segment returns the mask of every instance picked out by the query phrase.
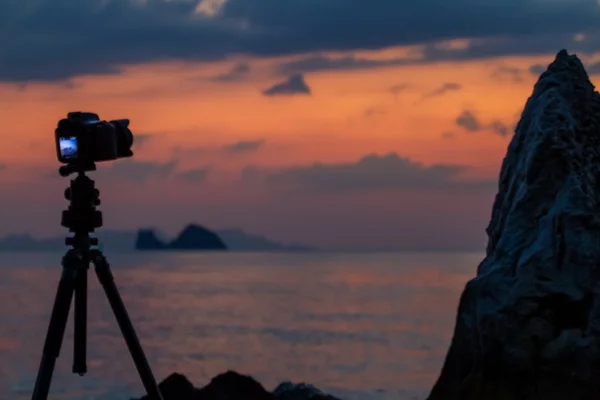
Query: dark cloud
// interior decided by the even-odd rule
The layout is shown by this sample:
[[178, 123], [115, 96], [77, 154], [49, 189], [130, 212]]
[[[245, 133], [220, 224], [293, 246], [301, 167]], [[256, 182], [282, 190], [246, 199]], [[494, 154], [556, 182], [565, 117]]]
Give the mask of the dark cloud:
[[501, 136], [508, 136], [510, 133], [510, 129], [507, 125], [502, 122], [498, 120], [494, 120], [489, 123], [483, 123], [479, 118], [474, 111], [470, 110], [464, 110], [455, 120], [456, 125], [470, 132], [477, 132], [485, 130], [488, 130]]
[[[463, 47], [451, 47], [436, 43], [426, 43], [418, 54], [406, 55], [385, 59], [372, 59], [353, 55], [331, 56], [321, 54], [304, 56], [293, 60], [280, 63], [277, 67], [277, 72], [285, 74], [337, 70], [371, 69], [395, 66], [418, 65], [436, 62], [453, 61], [469, 61], [501, 56], [538, 55], [544, 55], [556, 53], [562, 48], [566, 48], [571, 52], [590, 53], [600, 50], [600, 39], [595, 35], [591, 35], [584, 41], [577, 41], [571, 34], [549, 34], [540, 36], [533, 34], [525, 36], [508, 36], [500, 38], [484, 38], [472, 41]], [[600, 25], [594, 32], [600, 33]]]
[[454, 188], [487, 187], [494, 182], [470, 181], [462, 181], [459, 176], [469, 168], [464, 166], [449, 164], [438, 164], [426, 166], [394, 153], [384, 155], [369, 154], [355, 162], [335, 164], [317, 163], [311, 165], [290, 167], [275, 171], [261, 171], [258, 167], [249, 166], [242, 171], [242, 179], [249, 181], [255, 181], [261, 179], [268, 185], [277, 189], [298, 189], [303, 192], [340, 193], [346, 192], [376, 190]]
[[405, 83], [401, 84], [397, 84], [393, 85], [388, 89], [390, 93], [396, 95], [402, 92], [403, 92], [409, 88], [409, 85]]
[[296, 74], [290, 76], [285, 82], [278, 83], [267, 89], [263, 91], [263, 95], [268, 96], [279, 96], [283, 95], [287, 96], [292, 95], [310, 95], [311, 91], [310, 87], [306, 83], [302, 74]]
[[137, 161], [132, 159], [126, 159], [114, 162], [107, 168], [99, 168], [98, 172], [98, 176], [108, 176], [112, 179], [121, 180], [145, 181], [151, 179], [165, 179], [174, 173], [177, 167], [176, 161], [160, 162]]
[[249, 65], [246, 63], [239, 63], [234, 66], [228, 71], [222, 74], [218, 75], [213, 78], [214, 81], [223, 82], [236, 82], [241, 80], [245, 78], [251, 70]]
[[510, 130], [508, 126], [502, 122], [495, 120], [497, 121], [492, 121], [488, 126], [489, 129], [493, 132], [498, 134], [501, 136], [508, 136], [510, 132]]
[[209, 175], [210, 171], [210, 167], [204, 167], [178, 172], [176, 175], [177, 178], [188, 181], [196, 182], [198, 183], [206, 181]]
[[[599, 48], [600, 38], [595, 34], [599, 29], [599, 8], [595, 0], [581, 0], [574, 4], [569, 0], [546, 2], [531, 0], [506, 0], [491, 7], [487, 2], [426, 0], [409, 2], [393, 0], [381, 0], [376, 6], [365, 8], [363, 0], [288, 0], [229, 0], [214, 17], [194, 14], [198, 1], [136, 0], [21, 0], [0, 2], [0, 22], [3, 37], [12, 38], [3, 42], [0, 57], [0, 81], [59, 80], [77, 75], [118, 73], [122, 65], [177, 59], [196, 61], [224, 60], [239, 54], [263, 57], [332, 51], [372, 50], [401, 45], [429, 44], [440, 41], [459, 38], [474, 38], [474, 43], [466, 49], [427, 48], [422, 60], [466, 59], [513, 54], [541, 54], [557, 51], [558, 46], [574, 51], [591, 51]], [[586, 39], [575, 38], [576, 33], [583, 33]]]
[[244, 182], [248, 182], [255, 183], [259, 182], [264, 176], [264, 170], [259, 167], [253, 165], [249, 165], [244, 167], [241, 171], [240, 176], [240, 180]]
[[202, 182], [206, 180], [210, 172], [210, 168], [207, 167], [178, 171], [178, 164], [175, 160], [163, 162], [137, 161], [133, 159], [125, 159], [110, 164], [109, 168], [100, 167], [97, 172], [97, 176], [102, 179], [104, 178], [116, 181], [130, 180], [140, 182], [155, 180], [161, 180], [171, 178], [197, 182]]
[[362, 114], [366, 117], [372, 117], [386, 114], [386, 109], [382, 106], [373, 106], [366, 108]]
[[144, 146], [156, 136], [152, 134], [137, 133], [139, 134], [134, 133], [134, 140], [133, 147], [138, 149]]
[[[539, 64], [535, 64], [528, 67], [528, 71], [532, 76], [538, 77], [547, 70], [548, 65]], [[600, 73], [600, 62], [596, 62], [589, 64], [585, 65], [586, 70], [588, 74], [596, 74]]]
[[265, 140], [261, 139], [259, 140], [251, 140], [241, 141], [231, 144], [224, 146], [223, 150], [228, 153], [244, 153], [256, 151], [265, 145]]
[[423, 99], [440, 96], [448, 92], [457, 91], [461, 90], [463, 86], [458, 83], [454, 82], [448, 82], [446, 83], [445, 83], [441, 86], [428, 93], [426, 93], [423, 97]]
[[524, 78], [525, 72], [523, 69], [517, 67], [504, 65], [500, 65], [491, 72], [490, 77], [495, 80], [506, 81], [517, 83], [522, 82]]
[[254, 152], [258, 150], [264, 146], [266, 142], [264, 139], [258, 139], [254, 140], [243, 140], [221, 146], [176, 146], [172, 148], [173, 155], [178, 158], [181, 157], [190, 157], [197, 158], [203, 156], [227, 155], [231, 155]]
[[441, 137], [444, 139], [453, 139], [455, 138], [455, 134], [454, 132], [446, 131], [441, 134]]
[[597, 62], [586, 66], [586, 70], [588, 74], [596, 74], [600, 73], [600, 62]]
[[457, 117], [455, 121], [456, 125], [465, 129], [471, 132], [476, 132], [482, 130], [483, 126], [477, 117], [473, 112], [469, 110], [465, 110]]
[[373, 59], [357, 57], [353, 55], [343, 56], [314, 55], [304, 57], [294, 60], [281, 63], [277, 66], [277, 71], [282, 74], [306, 73], [311, 72], [334, 70], [347, 70], [368, 69], [385, 67], [410, 64], [412, 59], [403, 57], [386, 59]]
[[177, 145], [172, 148], [172, 152], [175, 157], [197, 157], [207, 155], [214, 152], [216, 150], [213, 148], [202, 146], [181, 146]]
[[528, 69], [529, 73], [534, 76], [537, 77], [547, 70], [547, 66], [545, 66], [541, 64], [534, 64], [536, 65], [531, 65]]

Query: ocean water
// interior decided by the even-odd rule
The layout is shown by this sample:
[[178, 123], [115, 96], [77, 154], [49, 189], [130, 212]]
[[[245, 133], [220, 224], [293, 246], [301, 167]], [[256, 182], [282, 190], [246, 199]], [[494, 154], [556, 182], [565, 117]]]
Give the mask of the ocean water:
[[[108, 255], [116, 281], [157, 380], [175, 371], [183, 373], [198, 386], [206, 384], [211, 377], [228, 369], [250, 374], [271, 390], [281, 381], [307, 382], [345, 399], [424, 399], [438, 375], [451, 338], [458, 299], [466, 281], [472, 277], [483, 253], [394, 254], [235, 254], [133, 253]], [[0, 258], [0, 400], [30, 399], [60, 272], [61, 253], [5, 254]], [[126, 399], [143, 394], [143, 389], [108, 303], [94, 273], [90, 270], [88, 312], [88, 373], [82, 377], [71, 374], [73, 326], [70, 318], [51, 388], [51, 399]]]

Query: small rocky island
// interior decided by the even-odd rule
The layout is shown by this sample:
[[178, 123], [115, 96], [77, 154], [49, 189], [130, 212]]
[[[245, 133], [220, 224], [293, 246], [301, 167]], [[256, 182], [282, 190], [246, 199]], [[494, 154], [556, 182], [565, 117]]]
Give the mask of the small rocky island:
[[216, 233], [196, 224], [189, 224], [183, 229], [177, 237], [170, 242], [166, 243], [158, 239], [153, 229], [140, 229], [137, 234], [135, 245], [135, 250], [152, 251], [179, 250], [216, 251], [224, 251], [229, 249], [223, 241]]
[[454, 335], [440, 376], [429, 396], [429, 400], [488, 400], [492, 399], [557, 400], [600, 399], [600, 94], [596, 92], [580, 60], [562, 49], [538, 80], [525, 106], [501, 168], [498, 191], [487, 230], [488, 242], [485, 259], [478, 265], [476, 277], [467, 283], [459, 302]]

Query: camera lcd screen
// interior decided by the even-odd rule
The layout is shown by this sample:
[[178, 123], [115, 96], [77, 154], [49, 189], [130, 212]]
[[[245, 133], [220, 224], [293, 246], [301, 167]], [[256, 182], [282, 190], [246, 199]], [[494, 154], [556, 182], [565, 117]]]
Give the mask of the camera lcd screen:
[[60, 137], [59, 140], [60, 154], [62, 158], [67, 159], [76, 159], [78, 155], [78, 143], [76, 137]]

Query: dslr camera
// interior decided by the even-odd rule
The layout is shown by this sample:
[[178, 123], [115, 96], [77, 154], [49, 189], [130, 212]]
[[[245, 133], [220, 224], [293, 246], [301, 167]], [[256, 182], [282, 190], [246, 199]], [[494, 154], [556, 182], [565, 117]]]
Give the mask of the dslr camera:
[[86, 112], [70, 112], [65, 119], [60, 120], [55, 131], [57, 158], [62, 164], [81, 165], [89, 165], [95, 162], [115, 160], [121, 158], [134, 156], [131, 148], [133, 141], [133, 135], [129, 128], [129, 119], [124, 119], [105, 121], [101, 120], [97, 114]]

